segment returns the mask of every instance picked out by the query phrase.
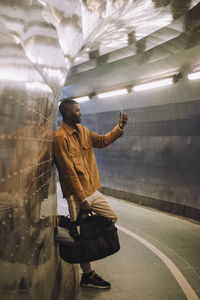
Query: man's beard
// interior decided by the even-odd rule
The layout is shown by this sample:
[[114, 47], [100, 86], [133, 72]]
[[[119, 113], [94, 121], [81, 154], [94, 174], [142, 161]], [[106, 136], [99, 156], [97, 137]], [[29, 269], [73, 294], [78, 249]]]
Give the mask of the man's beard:
[[71, 120], [72, 123], [75, 124], [80, 123], [81, 122], [81, 118], [80, 118], [76, 116], [72, 115]]

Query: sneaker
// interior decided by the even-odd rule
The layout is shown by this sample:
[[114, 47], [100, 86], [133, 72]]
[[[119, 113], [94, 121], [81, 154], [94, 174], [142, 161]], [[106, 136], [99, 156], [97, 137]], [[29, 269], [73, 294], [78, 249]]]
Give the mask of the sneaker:
[[98, 275], [93, 271], [87, 274], [83, 274], [81, 280], [80, 285], [86, 287], [91, 287], [95, 288], [106, 289], [110, 288], [111, 284], [110, 283], [105, 281]]

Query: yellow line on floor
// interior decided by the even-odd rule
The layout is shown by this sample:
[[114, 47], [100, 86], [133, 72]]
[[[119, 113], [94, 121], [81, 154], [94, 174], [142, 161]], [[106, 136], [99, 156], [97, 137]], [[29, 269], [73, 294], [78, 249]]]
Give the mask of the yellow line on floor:
[[173, 262], [156, 247], [146, 240], [138, 235], [118, 225], [117, 224], [117, 228], [131, 237], [135, 239], [141, 243], [149, 249], [157, 256], [161, 259], [170, 271], [180, 286], [188, 300], [199, 300], [199, 299], [195, 292], [190, 285], [186, 279], [180, 271]]

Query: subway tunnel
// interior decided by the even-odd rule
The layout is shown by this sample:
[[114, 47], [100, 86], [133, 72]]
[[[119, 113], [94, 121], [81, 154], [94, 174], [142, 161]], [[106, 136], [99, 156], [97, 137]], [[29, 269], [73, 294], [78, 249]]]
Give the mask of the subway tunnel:
[[[0, 4], [0, 82], [1, 119], [0, 214], [0, 299], [5, 300], [29, 299], [34, 300], [90, 299], [147, 300], [198, 300], [200, 296], [200, 184], [199, 132], [200, 126], [200, 1], [196, 0], [90, 0], [24, 0], [2, 0]], [[80, 103], [83, 125], [102, 135], [109, 131], [117, 124], [119, 112], [128, 113], [128, 123], [121, 138], [107, 148], [94, 150], [101, 179], [101, 191], [120, 217], [117, 224], [122, 249], [116, 254], [93, 264], [100, 274], [112, 282], [111, 291], [99, 291], [79, 288], [79, 267], [62, 261], [54, 237], [58, 214], [68, 215], [66, 200], [62, 198], [54, 159], [53, 146], [54, 132], [61, 123], [58, 107], [61, 98], [74, 99]]]

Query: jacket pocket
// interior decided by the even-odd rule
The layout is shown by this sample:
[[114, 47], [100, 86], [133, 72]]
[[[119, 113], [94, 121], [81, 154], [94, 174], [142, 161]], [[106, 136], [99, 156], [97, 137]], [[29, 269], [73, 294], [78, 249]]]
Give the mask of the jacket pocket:
[[72, 158], [73, 163], [75, 168], [77, 172], [82, 173], [84, 173], [84, 165], [82, 155], [79, 151], [79, 153], [74, 154], [71, 156]]
[[83, 152], [83, 154], [86, 161], [90, 165], [93, 161], [95, 159], [94, 154], [92, 147], [91, 147], [88, 145], [84, 145], [82, 146]]
[[89, 145], [85, 144], [86, 145], [82, 145], [82, 149], [84, 150], [88, 150], [89, 149]]

